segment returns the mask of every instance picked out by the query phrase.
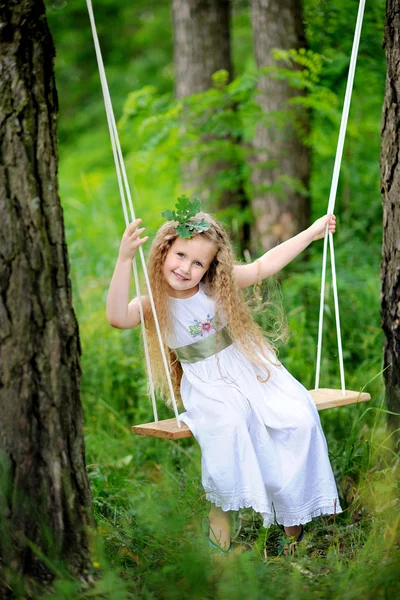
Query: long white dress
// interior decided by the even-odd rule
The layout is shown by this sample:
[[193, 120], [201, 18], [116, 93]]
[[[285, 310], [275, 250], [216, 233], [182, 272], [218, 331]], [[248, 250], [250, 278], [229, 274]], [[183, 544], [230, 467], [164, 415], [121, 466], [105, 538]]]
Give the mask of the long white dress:
[[[181, 382], [181, 395], [186, 412], [181, 414], [182, 421], [186, 423], [201, 447], [202, 455], [202, 482], [207, 499], [225, 511], [251, 507], [262, 516], [265, 527], [275, 522], [288, 526], [307, 523], [314, 517], [325, 514], [336, 514], [342, 512], [328, 455], [327, 445], [317, 409], [307, 390], [282, 366], [274, 366], [268, 363], [270, 378], [264, 384], [265, 373], [262, 368], [252, 363], [233, 344], [211, 357], [192, 363], [182, 363], [184, 373]], [[168, 341], [171, 349], [188, 345], [215, 333], [215, 304], [201, 285], [199, 291], [189, 299], [169, 298], [174, 333]]]

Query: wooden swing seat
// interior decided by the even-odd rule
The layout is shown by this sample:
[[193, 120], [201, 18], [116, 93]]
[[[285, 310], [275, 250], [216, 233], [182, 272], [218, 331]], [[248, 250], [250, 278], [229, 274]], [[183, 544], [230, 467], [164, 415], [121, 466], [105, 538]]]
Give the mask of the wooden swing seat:
[[[354, 391], [347, 390], [344, 396], [341, 390], [319, 388], [318, 390], [311, 390], [310, 393], [316, 405], [318, 410], [321, 410], [353, 404], [370, 400], [370, 394], [363, 392], [362, 393]], [[149, 436], [173, 440], [185, 438], [193, 436], [190, 430], [182, 421], [180, 429], [175, 418], [171, 418], [162, 421], [133, 426], [132, 429], [133, 433], [144, 436]]]

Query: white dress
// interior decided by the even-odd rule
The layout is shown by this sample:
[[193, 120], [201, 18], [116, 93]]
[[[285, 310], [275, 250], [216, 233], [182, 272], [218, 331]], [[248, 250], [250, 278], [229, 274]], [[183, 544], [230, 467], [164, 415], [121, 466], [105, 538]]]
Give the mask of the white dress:
[[[225, 511], [251, 507], [262, 515], [265, 527], [275, 522], [288, 526], [307, 523], [315, 516], [342, 512], [329, 459], [326, 441], [315, 405], [307, 390], [282, 366], [267, 365], [271, 376], [265, 384], [256, 377], [265, 378], [264, 370], [251, 362], [233, 344], [216, 354], [194, 363], [182, 363], [181, 395], [186, 412], [181, 414], [181, 420], [187, 424], [201, 447], [202, 455], [202, 483], [208, 500]], [[191, 344], [215, 332], [215, 303], [205, 292], [201, 284], [199, 291], [188, 299], [169, 298], [174, 335], [168, 340], [171, 349]]]

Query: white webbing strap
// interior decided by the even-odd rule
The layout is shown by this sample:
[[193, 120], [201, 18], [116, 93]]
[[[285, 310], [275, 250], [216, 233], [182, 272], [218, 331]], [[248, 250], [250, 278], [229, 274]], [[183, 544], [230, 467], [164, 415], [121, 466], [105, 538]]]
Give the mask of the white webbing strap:
[[[344, 102], [339, 135], [328, 206], [328, 213], [333, 213], [336, 199], [337, 189], [346, 131], [351, 99], [361, 31], [365, 5], [365, 0], [360, 0], [354, 37], [347, 83]], [[339, 310], [334, 253], [333, 236], [328, 230], [328, 225], [325, 232], [323, 252], [321, 287], [319, 320], [317, 350], [317, 356], [315, 389], [319, 388], [321, 357], [324, 302], [327, 250], [327, 241], [329, 236], [332, 275], [332, 282], [333, 288], [337, 335], [340, 372], [342, 393], [345, 395], [345, 385], [343, 359], [340, 325]]]
[[[137, 267], [136, 256], [132, 262], [135, 285], [137, 292], [139, 310], [142, 327], [143, 342], [145, 354], [145, 358], [148, 376], [149, 386], [152, 403], [154, 418], [155, 422], [158, 422], [158, 417], [152, 373], [148, 347], [146, 330], [144, 326], [144, 315]], [[121, 176], [121, 171], [119, 163], [117, 159], [118, 156], [116, 146], [114, 135], [112, 135], [113, 129], [112, 123], [107, 113], [107, 119], [109, 127], [111, 141], [116, 169], [118, 182], [126, 226], [128, 226], [129, 222], [123, 184]]]
[[[129, 224], [129, 220], [125, 196], [125, 191], [127, 197], [132, 221], [135, 220], [135, 215], [119, 139], [104, 67], [94, 17], [91, 0], [86, 0], [91, 25], [99, 71], [111, 141], [122, 205], [126, 226]], [[139, 247], [139, 254], [148, 291], [149, 299], [155, 322], [156, 329], [172, 402], [178, 426], [181, 427], [175, 396], [170, 375], [163, 342], [152, 293], [142, 247]], [[155, 421], [158, 422], [157, 410], [154, 393], [154, 387], [151, 370], [147, 341], [144, 324], [144, 318], [137, 270], [136, 259], [133, 262], [133, 270], [139, 306], [142, 328], [145, 353], [151, 393], [154, 416]]]

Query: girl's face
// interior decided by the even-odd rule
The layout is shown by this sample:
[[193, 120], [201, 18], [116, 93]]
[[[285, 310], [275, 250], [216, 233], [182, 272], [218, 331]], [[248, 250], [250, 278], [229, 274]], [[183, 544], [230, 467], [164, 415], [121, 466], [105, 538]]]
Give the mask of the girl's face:
[[216, 254], [216, 247], [212, 242], [206, 240], [197, 234], [194, 238], [187, 239], [177, 238], [172, 244], [167, 254], [163, 267], [163, 274], [168, 285], [168, 289], [169, 295], [178, 298], [187, 298], [192, 296], [198, 291], [199, 283], [211, 264]]

